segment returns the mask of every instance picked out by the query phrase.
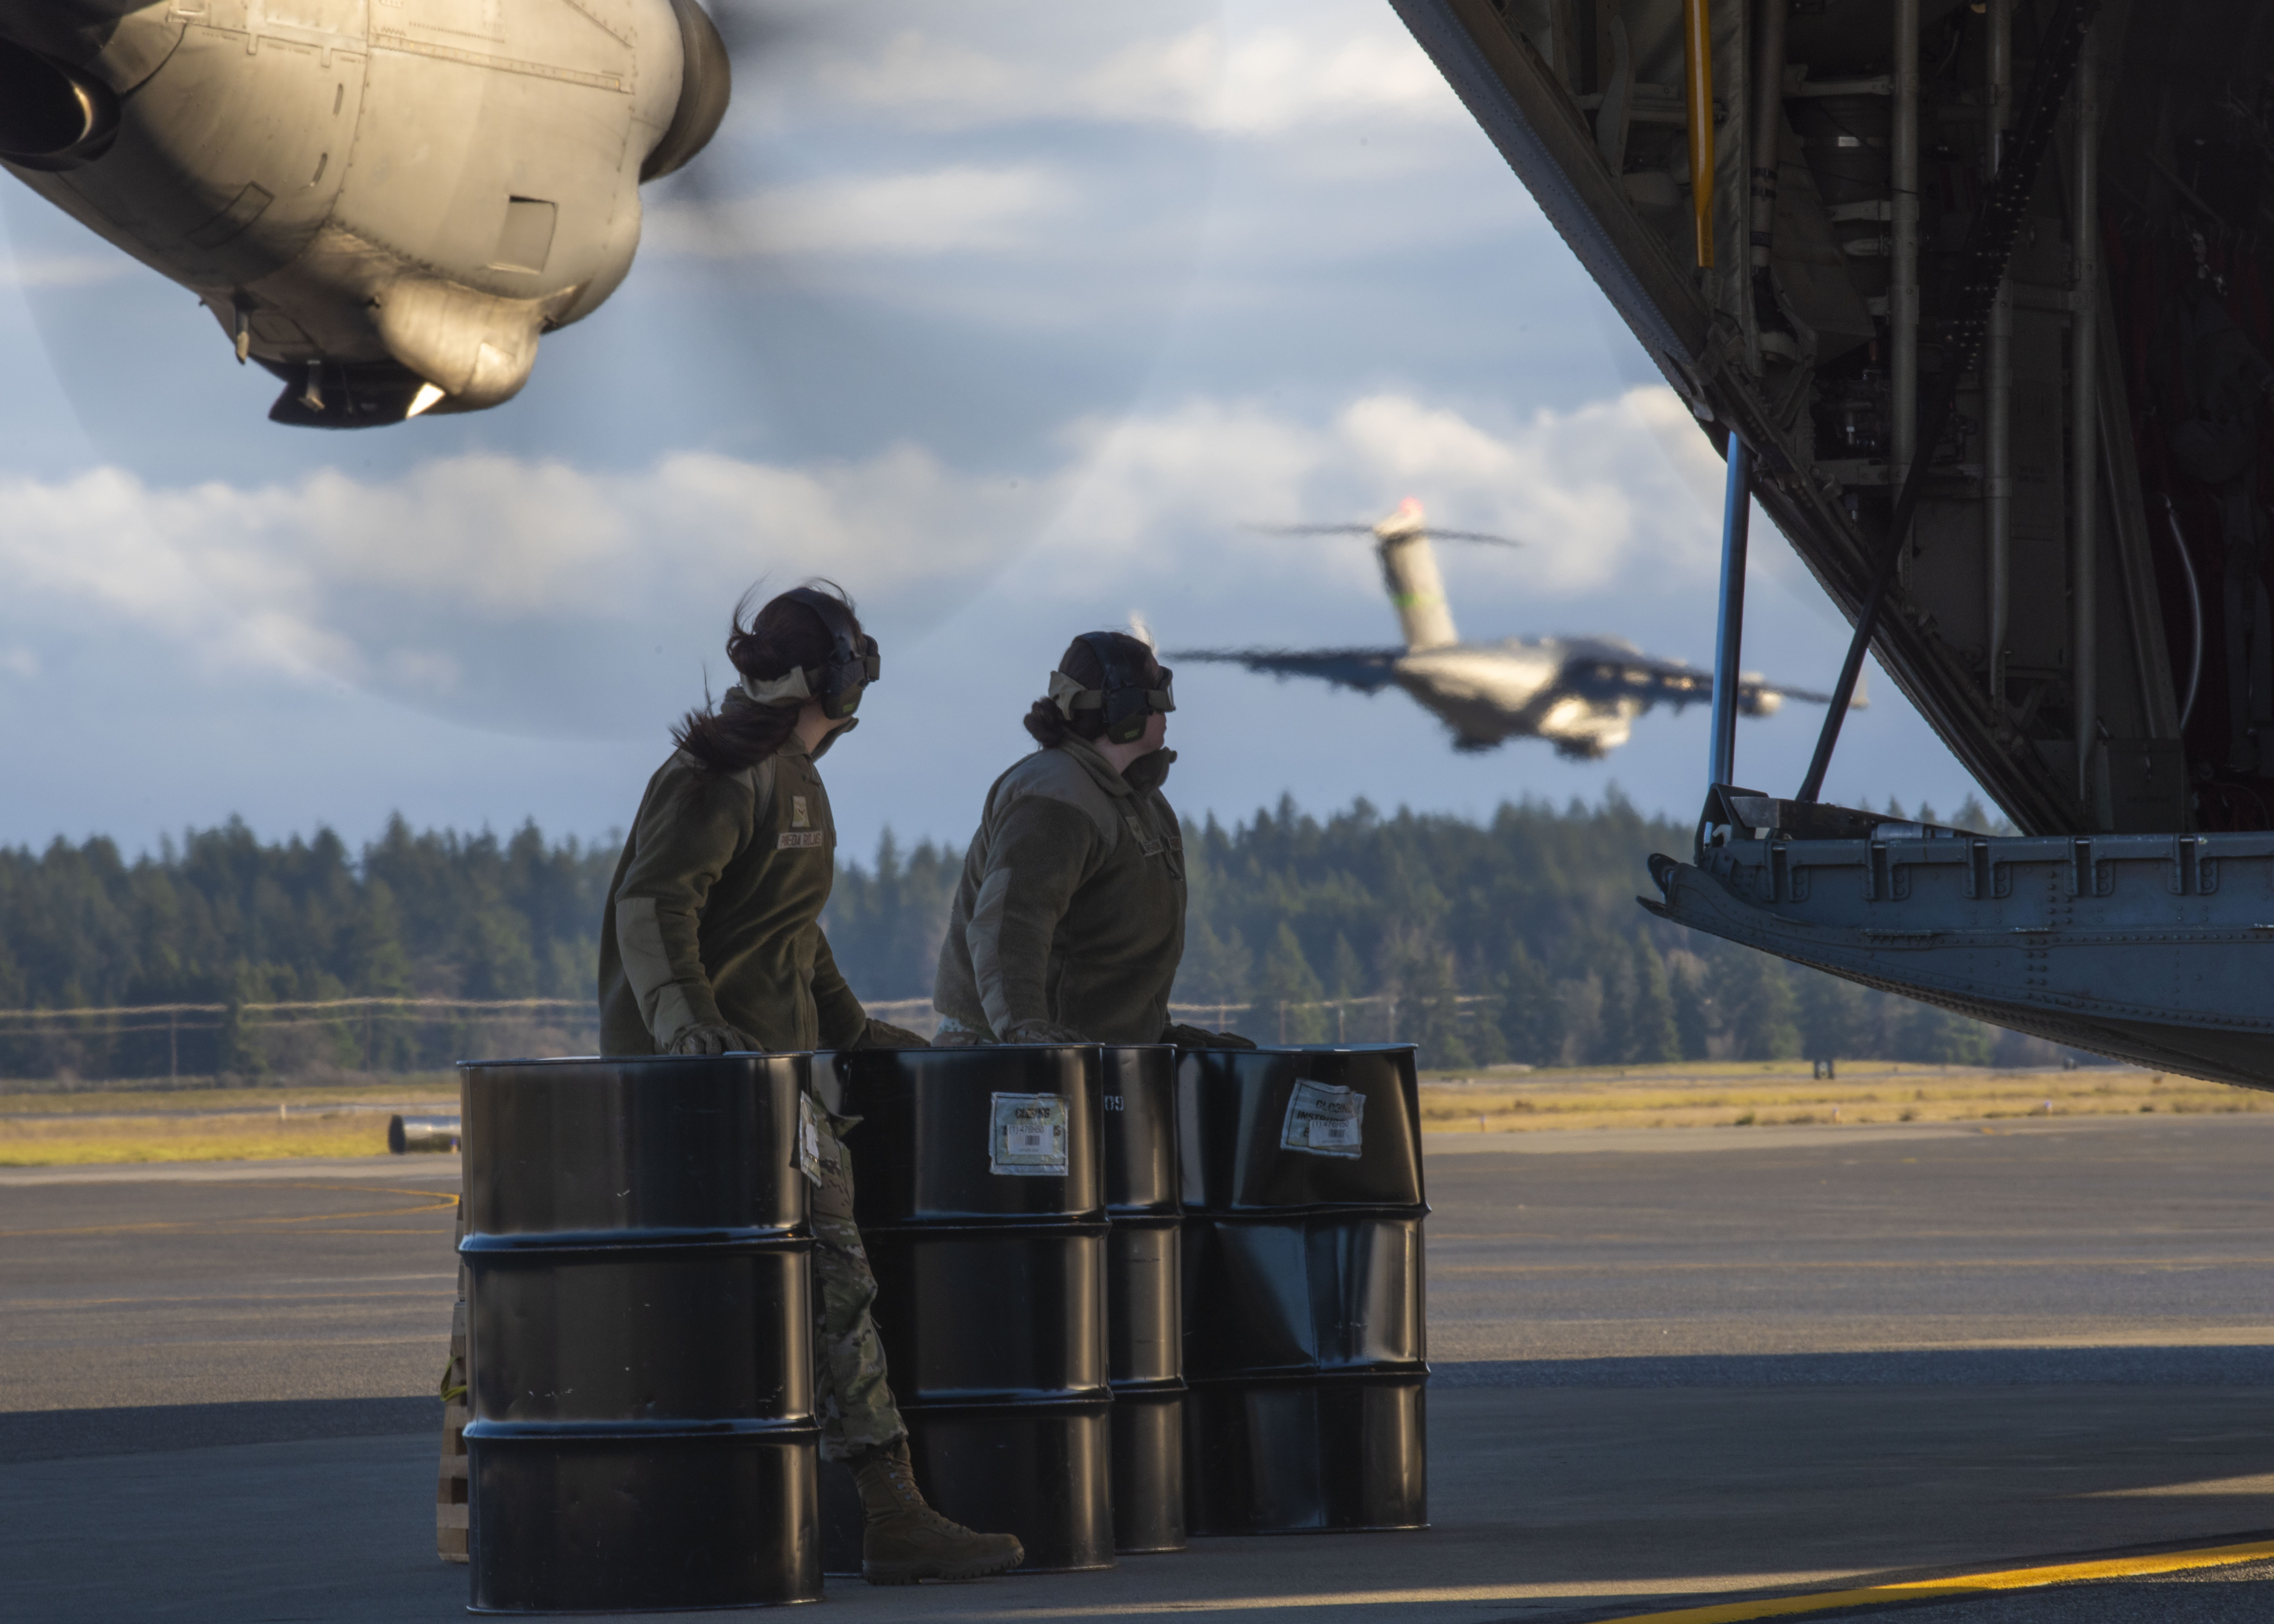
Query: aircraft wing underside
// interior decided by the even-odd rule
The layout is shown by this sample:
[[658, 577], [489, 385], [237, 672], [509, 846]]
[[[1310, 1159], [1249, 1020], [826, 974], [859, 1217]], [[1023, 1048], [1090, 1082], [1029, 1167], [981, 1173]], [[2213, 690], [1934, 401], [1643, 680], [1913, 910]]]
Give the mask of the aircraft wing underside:
[[1298, 676], [1317, 678], [1371, 695], [1396, 683], [1395, 667], [1405, 651], [1394, 649], [1349, 649], [1314, 650], [1178, 650], [1168, 656], [1171, 660], [1238, 664], [1252, 671], [1269, 673], [1284, 679]]
[[[1885, 670], [2022, 830], [2042, 834], [2274, 828], [2274, 699], [2249, 673], [2274, 625], [2251, 600], [2221, 620], [2221, 569], [2266, 547], [2221, 455], [2274, 414], [2238, 402], [2274, 373], [2274, 316], [2253, 291], [2271, 273], [2263, 117], [2236, 112], [2274, 71], [2274, 9], [2240, 0], [2101, 0], [2084, 49], [2039, 39], [2059, 8], [2048, 0], [1836, 0], [1831, 6], [1705, 0], [1713, 114], [1696, 154], [1687, 111], [1698, 75], [1683, 41], [1683, 7], [1642, 0], [1390, 0], [1411, 31], [1718, 448], [1736, 431], [1755, 451], [1755, 496], [1843, 613], [1857, 614], [1886, 544], [1894, 493], [1911, 464], [1926, 462], [1922, 498], [1873, 650]], [[1984, 216], [1992, 172], [2038, 102], [2052, 109], [1982, 365], [1963, 371], [1944, 432], [1929, 446], [1920, 410], [1941, 372], [1969, 236]], [[2077, 252], [2081, 211], [2094, 252]]]
[[[1645, 656], [1580, 650], [1565, 664], [1560, 686], [1592, 700], [1640, 699], [1645, 706], [1667, 703], [1678, 710], [1690, 704], [1709, 703], [1713, 690], [1712, 673], [1676, 661], [1656, 660]], [[1822, 704], [1829, 696], [1820, 692], [1772, 684], [1752, 676], [1740, 681], [1740, 709], [1748, 712], [1759, 710], [1764, 695]]]

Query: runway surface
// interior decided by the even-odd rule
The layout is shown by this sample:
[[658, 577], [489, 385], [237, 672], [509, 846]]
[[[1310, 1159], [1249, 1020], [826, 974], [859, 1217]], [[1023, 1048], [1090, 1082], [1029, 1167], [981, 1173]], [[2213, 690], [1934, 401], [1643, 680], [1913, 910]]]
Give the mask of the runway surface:
[[[2233, 1543], [2274, 1526], [2274, 1117], [2138, 1117], [2001, 1127], [1728, 1130], [1432, 1139], [1429, 1157], [1432, 1530], [1414, 1535], [1201, 1541], [1186, 1554], [1127, 1560], [1118, 1571], [890, 1591], [833, 1585], [831, 1616], [1082, 1619], [1199, 1611], [1232, 1620], [1600, 1620], [1771, 1592], [1823, 1590], [2141, 1548]], [[444, 1619], [464, 1605], [464, 1572], [433, 1560], [434, 1400], [453, 1289], [450, 1163], [413, 1158], [385, 1163], [0, 1172], [0, 1604], [10, 1619]], [[2256, 1563], [1917, 1605], [1906, 1616], [1940, 1622], [2274, 1619], [2274, 1567]]]

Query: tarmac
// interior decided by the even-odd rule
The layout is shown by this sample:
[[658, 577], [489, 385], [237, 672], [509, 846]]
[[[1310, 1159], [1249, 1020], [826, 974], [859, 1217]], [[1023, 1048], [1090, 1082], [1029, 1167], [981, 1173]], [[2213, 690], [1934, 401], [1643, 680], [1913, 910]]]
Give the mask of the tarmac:
[[[1039, 1620], [1202, 1613], [1229, 1621], [1739, 1620], [1833, 1600], [1936, 1624], [2274, 1620], [2274, 1117], [2149, 1116], [2028, 1123], [1430, 1136], [1430, 1530], [1409, 1534], [1196, 1540], [1187, 1553], [1126, 1559], [1116, 1571], [887, 1590], [832, 1581], [829, 1617]], [[0, 1172], [0, 1613], [12, 1620], [440, 1620], [464, 1608], [466, 1570], [435, 1560], [432, 1513], [456, 1168], [441, 1158]], [[1954, 1596], [1949, 1577], [2032, 1587]]]

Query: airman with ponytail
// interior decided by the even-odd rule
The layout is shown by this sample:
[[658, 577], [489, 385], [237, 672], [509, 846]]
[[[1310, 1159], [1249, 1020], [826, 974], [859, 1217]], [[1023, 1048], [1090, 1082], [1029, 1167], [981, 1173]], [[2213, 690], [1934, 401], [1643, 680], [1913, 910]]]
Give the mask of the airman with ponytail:
[[[844, 595], [832, 588], [804, 587], [777, 596], [747, 618], [748, 597], [734, 613], [727, 651], [741, 680], [717, 708], [689, 713], [672, 733], [676, 749], [649, 782], [610, 889], [602, 926], [599, 981], [602, 1050], [609, 1055], [642, 1056], [924, 1046], [917, 1035], [869, 1018], [836, 966], [818, 922], [832, 883], [836, 830], [817, 762], [855, 722], [863, 692], [882, 675], [879, 654]], [[1017, 1566], [1024, 1553], [1013, 1536], [975, 1533], [933, 1513], [920, 1495], [871, 1313], [877, 1289], [854, 1217], [853, 1164], [840, 1136], [853, 1125], [809, 1098], [819, 1152], [809, 1208], [815, 1239], [815, 1400], [824, 1457], [852, 1464], [866, 1512], [862, 1569], [873, 1583], [983, 1576]]]

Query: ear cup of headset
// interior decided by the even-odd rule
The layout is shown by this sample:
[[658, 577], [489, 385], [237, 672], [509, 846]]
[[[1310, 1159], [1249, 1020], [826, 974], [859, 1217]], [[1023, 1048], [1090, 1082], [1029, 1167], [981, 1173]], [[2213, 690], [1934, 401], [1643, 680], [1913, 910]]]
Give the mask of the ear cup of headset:
[[1142, 737], [1148, 722], [1149, 707], [1140, 674], [1131, 669], [1121, 638], [1113, 633], [1082, 634], [1077, 640], [1089, 648], [1099, 660], [1102, 668], [1103, 716], [1105, 740], [1116, 744], [1133, 743]]
[[829, 659], [808, 676], [809, 685], [821, 699], [824, 714], [834, 721], [851, 717], [860, 703], [867, 683], [877, 680], [881, 672], [876, 641], [870, 636], [855, 637], [855, 622], [848, 606], [838, 597], [802, 586], [784, 595], [812, 609], [832, 641]]
[[1135, 742], [1144, 736], [1149, 719], [1149, 709], [1141, 706], [1135, 713], [1120, 723], [1109, 726], [1106, 736], [1112, 743], [1124, 744]]

